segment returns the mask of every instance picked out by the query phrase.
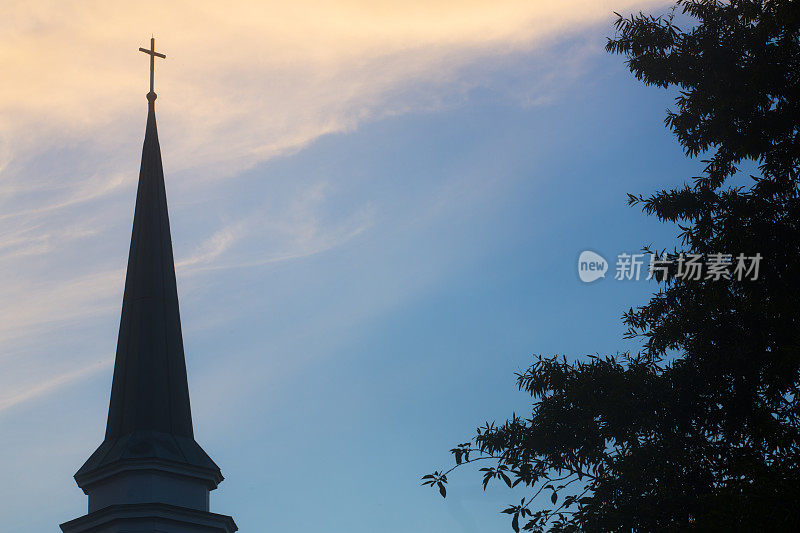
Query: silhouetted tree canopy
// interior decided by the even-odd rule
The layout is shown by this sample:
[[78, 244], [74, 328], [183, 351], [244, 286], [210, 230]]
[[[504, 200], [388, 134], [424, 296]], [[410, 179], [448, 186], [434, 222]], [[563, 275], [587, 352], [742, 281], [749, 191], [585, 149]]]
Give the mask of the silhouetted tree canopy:
[[[606, 43], [609, 52], [626, 56], [630, 71], [645, 84], [678, 90], [674, 111], [667, 112], [666, 123], [688, 155], [703, 160], [702, 173], [682, 187], [660, 190], [647, 197], [629, 194], [629, 203], [679, 228], [681, 246], [668, 255], [727, 253], [762, 254], [758, 279], [689, 279], [677, 277], [674, 267], [661, 277], [649, 303], [623, 314], [628, 337], [641, 339], [642, 351], [568, 362], [563, 358], [538, 356], [531, 367], [517, 376], [519, 388], [534, 398], [531, 415], [481, 427], [473, 440], [453, 448], [455, 467], [422, 478], [445, 495], [447, 476], [454, 469], [480, 460], [483, 483], [498, 482], [529, 489], [521, 502], [506, 509], [515, 531], [800, 531], [800, 197], [797, 190], [800, 153], [800, 3], [791, 0], [680, 1], [667, 16], [640, 15], [616, 18], [616, 35]], [[758, 169], [755, 176], [742, 175], [742, 166]]]

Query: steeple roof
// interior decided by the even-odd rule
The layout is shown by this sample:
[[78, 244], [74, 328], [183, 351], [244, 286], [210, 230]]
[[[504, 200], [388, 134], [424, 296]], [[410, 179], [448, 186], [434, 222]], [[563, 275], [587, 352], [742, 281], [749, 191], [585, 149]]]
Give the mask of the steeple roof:
[[147, 123], [140, 172], [128, 264], [106, 436], [114, 438], [139, 430], [150, 430], [193, 438], [193, 433], [170, 230], [163, 172], [153, 99], [149, 99]]
[[215, 487], [222, 478], [218, 467], [194, 440], [169, 221], [163, 170], [155, 116], [155, 93], [149, 92], [148, 96], [148, 115], [139, 178], [109, 411], [104, 442], [75, 475], [79, 484], [97, 471], [128, 460], [155, 459], [202, 469]]

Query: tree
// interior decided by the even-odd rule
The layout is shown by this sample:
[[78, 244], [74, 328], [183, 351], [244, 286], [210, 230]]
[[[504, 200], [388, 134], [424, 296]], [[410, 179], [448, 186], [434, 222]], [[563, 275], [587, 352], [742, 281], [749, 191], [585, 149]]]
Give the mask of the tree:
[[[703, 171], [682, 187], [660, 190], [649, 196], [629, 195], [629, 203], [677, 227], [682, 246], [667, 253], [657, 290], [647, 304], [624, 313], [627, 337], [641, 340], [641, 351], [568, 362], [565, 358], [538, 356], [530, 368], [517, 375], [519, 388], [534, 398], [531, 416], [483, 426], [472, 440], [453, 448], [455, 467], [423, 477], [423, 483], [438, 488], [443, 496], [450, 471], [480, 461], [484, 487], [492, 481], [528, 488], [527, 497], [506, 509], [515, 531], [655, 531], [682, 530], [721, 531], [800, 531], [800, 227], [800, 4], [791, 0], [679, 0], [667, 16], [617, 16], [615, 36], [607, 41], [607, 52], [625, 55], [630, 72], [647, 85], [676, 89], [675, 110], [667, 113], [666, 122], [689, 157], [702, 157]], [[757, 279], [715, 276], [707, 266], [697, 280], [685, 274], [685, 259], [694, 253], [706, 266], [719, 252], [762, 257]], [[742, 176], [742, 166], [757, 168], [756, 175]]]

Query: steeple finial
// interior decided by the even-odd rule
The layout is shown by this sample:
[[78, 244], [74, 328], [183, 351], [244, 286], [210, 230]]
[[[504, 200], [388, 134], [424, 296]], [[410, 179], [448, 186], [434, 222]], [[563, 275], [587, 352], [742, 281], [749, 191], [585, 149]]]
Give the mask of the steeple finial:
[[150, 91], [147, 95], [148, 101], [152, 102], [156, 99], [156, 94], [154, 91], [154, 79], [155, 57], [166, 58], [166, 55], [155, 51], [155, 41], [154, 37], [151, 37], [151, 44], [150, 49], [147, 49], [140, 47], [139, 50], [140, 51], [150, 55]]

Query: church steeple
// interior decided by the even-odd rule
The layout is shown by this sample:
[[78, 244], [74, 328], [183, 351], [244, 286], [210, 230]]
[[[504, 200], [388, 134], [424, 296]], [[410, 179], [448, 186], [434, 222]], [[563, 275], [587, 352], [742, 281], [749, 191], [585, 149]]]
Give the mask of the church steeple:
[[155, 94], [150, 92], [147, 122], [142, 156], [119, 334], [106, 437], [115, 438], [141, 430], [156, 431], [193, 439], [193, 434], [170, 231], [162, 166], [154, 106]]
[[60, 526], [67, 533], [119, 531], [112, 528], [122, 520], [136, 526], [136, 531], [231, 532], [237, 529], [231, 517], [209, 513], [209, 494], [223, 479], [220, 470], [194, 439], [163, 170], [156, 124], [153, 82], [154, 57], [166, 57], [155, 52], [153, 38], [150, 50], [139, 49], [151, 55], [151, 91], [147, 94], [148, 112], [140, 171], [105, 440], [74, 476], [77, 483], [89, 497], [89, 514]]

